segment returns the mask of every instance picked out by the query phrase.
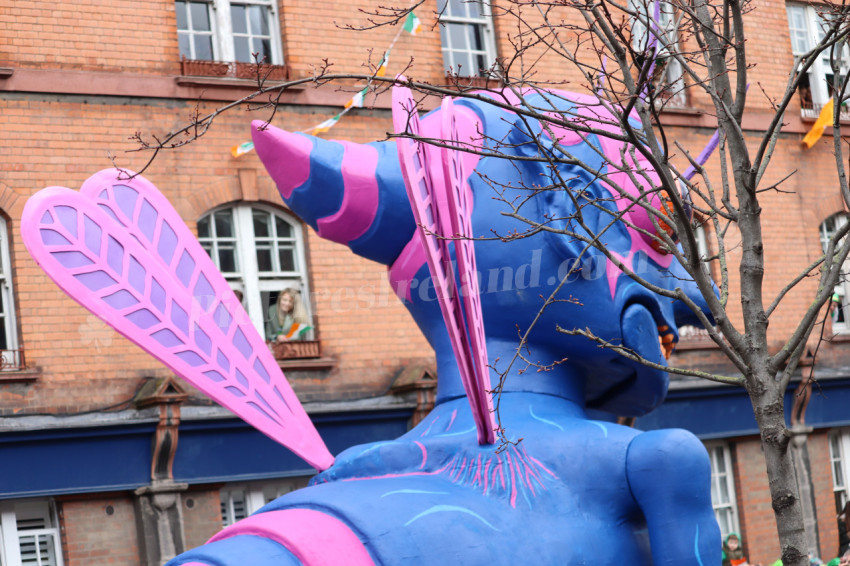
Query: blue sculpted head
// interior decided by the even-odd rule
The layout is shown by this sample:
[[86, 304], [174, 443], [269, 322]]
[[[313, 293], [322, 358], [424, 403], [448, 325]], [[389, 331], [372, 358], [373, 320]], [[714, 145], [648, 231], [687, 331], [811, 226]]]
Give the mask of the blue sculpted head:
[[[567, 397], [591, 407], [621, 415], [642, 415], [662, 402], [667, 388], [667, 372], [637, 364], [583, 336], [566, 334], [562, 330], [585, 329], [604, 342], [631, 349], [650, 361], [665, 365], [664, 349], [678, 339], [678, 324], [692, 322], [693, 315], [624, 275], [607, 257], [575, 235], [599, 239], [610, 254], [652, 284], [665, 289], [680, 287], [700, 304], [699, 293], [673, 256], [663, 252], [651, 234], [664, 225], [622, 193], [658, 206], [659, 198], [641, 192], [659, 178], [640, 156], [621, 151], [621, 143], [524, 118], [481, 100], [460, 99], [455, 102], [459, 131], [480, 151], [463, 156], [473, 197], [472, 220], [483, 314], [490, 362], [502, 371], [516, 352], [519, 339], [530, 329], [521, 358], [544, 367], [540, 369], [518, 360], [507, 374], [504, 390], [535, 391]], [[388, 265], [391, 283], [436, 351], [440, 377], [438, 401], [464, 395], [407, 199], [394, 141], [362, 145], [326, 141], [271, 128], [254, 133], [257, 150], [289, 205], [325, 237], [344, 243], [357, 253]], [[604, 129], [610, 116], [592, 99], [565, 92], [527, 95], [527, 103]], [[421, 119], [425, 137], [439, 137], [439, 109]], [[547, 154], [561, 159], [556, 166], [538, 158]], [[622, 215], [629, 224], [615, 220]]]

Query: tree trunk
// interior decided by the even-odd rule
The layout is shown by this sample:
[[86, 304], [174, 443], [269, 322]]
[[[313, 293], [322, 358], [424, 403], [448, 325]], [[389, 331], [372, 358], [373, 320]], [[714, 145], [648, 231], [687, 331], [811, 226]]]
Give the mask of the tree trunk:
[[808, 566], [806, 536], [795, 468], [790, 448], [791, 435], [786, 426], [784, 413], [783, 392], [776, 381], [766, 372], [753, 376], [756, 387], [750, 386], [750, 395], [755, 415], [760, 431], [770, 489], [772, 506], [774, 510], [781, 549], [781, 556], [784, 566]]

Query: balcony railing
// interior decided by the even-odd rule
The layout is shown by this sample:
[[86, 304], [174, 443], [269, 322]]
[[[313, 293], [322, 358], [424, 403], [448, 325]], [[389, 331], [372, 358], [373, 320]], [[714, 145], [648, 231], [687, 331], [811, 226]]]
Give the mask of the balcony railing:
[[[814, 103], [810, 100], [805, 100], [801, 98], [801, 118], [816, 120], [819, 116], [825, 105], [826, 104]], [[846, 105], [843, 104], [838, 118], [842, 121], [850, 121], [850, 109], [848, 109]]]
[[[211, 61], [207, 60], [197, 60], [181, 59], [181, 73], [186, 76], [193, 76], [231, 78], [256, 80], [258, 75], [258, 67], [256, 63]], [[278, 81], [284, 81], [289, 79], [289, 68], [283, 65], [260, 64], [259, 69], [259, 76], [267, 80]]]
[[0, 350], [0, 371], [21, 371], [27, 369], [24, 352], [21, 348], [18, 350]]

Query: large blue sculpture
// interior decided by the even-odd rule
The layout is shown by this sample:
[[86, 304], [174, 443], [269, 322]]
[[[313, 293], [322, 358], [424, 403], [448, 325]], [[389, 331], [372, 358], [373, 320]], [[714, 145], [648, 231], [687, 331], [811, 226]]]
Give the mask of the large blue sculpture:
[[[470, 400], [424, 251], [425, 237], [415, 223], [404, 184], [411, 175], [400, 140], [362, 145], [328, 141], [254, 124], [255, 147], [288, 205], [323, 236], [348, 245], [353, 252], [387, 265], [393, 287], [436, 352], [439, 378], [436, 408], [418, 426], [397, 440], [350, 448], [312, 480], [310, 487], [281, 497], [253, 516], [222, 531], [207, 544], [170, 561], [169, 566], [279, 566], [300, 564], [461, 565], [527, 564], [566, 565], [714, 565], [720, 561], [720, 537], [710, 501], [710, 465], [702, 443], [682, 429], [644, 432], [587, 417], [588, 408], [623, 416], [641, 416], [663, 402], [668, 383], [666, 372], [629, 361], [583, 337], [560, 333], [556, 327], [587, 328], [607, 342], [622, 345], [663, 366], [666, 347], [677, 340], [677, 324], [693, 322], [693, 314], [631, 280], [599, 252], [557, 231], [561, 228], [598, 237], [612, 254], [651, 283], [666, 289], [682, 288], [700, 304], [699, 293], [672, 256], [664, 253], [651, 234], [664, 225], [633, 202], [658, 202], [642, 188], [657, 176], [645, 162], [629, 156], [616, 141], [543, 125], [480, 100], [456, 100], [452, 111], [457, 138], [479, 151], [458, 157], [468, 174], [462, 178], [473, 236], [475, 257], [480, 275], [480, 303], [490, 377], [495, 384], [498, 370], [507, 370], [499, 396], [499, 419], [510, 444], [488, 444], [486, 402]], [[527, 93], [527, 102], [602, 127], [610, 116], [591, 98], [565, 93]], [[531, 326], [543, 302], [564, 279], [568, 280], [558, 297], [534, 322], [523, 356], [548, 367], [541, 371], [518, 362], [506, 369], [516, 352], [519, 336]], [[503, 241], [492, 236], [527, 233], [529, 225], [509, 213], [522, 202], [519, 214], [543, 225], [536, 235]], [[442, 110], [422, 118], [421, 133], [426, 137], [440, 137]], [[563, 156], [555, 142], [586, 166], [565, 160], [554, 168], [542, 161], [515, 159], [543, 155]], [[473, 325], [471, 315], [461, 315], [461, 325]], [[433, 208], [446, 210], [438, 194]], [[614, 220], [620, 214], [632, 225]]]
[[[587, 418], [586, 407], [623, 415], [641, 415], [655, 408], [666, 396], [667, 373], [629, 362], [583, 338], [558, 333], [555, 327], [589, 327], [595, 334], [663, 364], [663, 335], [694, 316], [622, 275], [601, 253], [554, 231], [505, 242], [494, 239], [475, 242], [475, 253], [482, 278], [481, 299], [489, 360], [497, 368], [515, 355], [519, 334], [530, 326], [543, 301], [564, 276], [570, 280], [560, 296], [566, 300], [548, 308], [530, 334], [526, 357], [544, 364], [566, 359], [545, 371], [523, 371], [525, 364], [514, 364], [503, 386], [499, 414], [509, 438], [523, 440], [501, 452], [476, 442], [476, 430], [407, 200], [395, 142], [380, 142], [361, 146], [255, 127], [255, 146], [289, 206], [322, 235], [347, 244], [354, 252], [388, 265], [392, 283], [437, 354], [439, 382], [436, 408], [419, 426], [395, 441], [355, 447], [338, 456], [335, 465], [316, 477], [309, 488], [285, 496], [267, 506], [244, 528], [237, 525], [171, 564], [296, 564], [307, 557], [285, 533], [303, 510], [319, 511], [340, 521], [362, 544], [370, 560], [378, 564], [600, 564], [710, 565], [719, 561], [719, 532], [711, 506], [709, 461], [699, 440], [682, 430], [645, 432]], [[568, 223], [579, 232], [578, 212], [590, 233], [599, 233], [606, 246], [654, 284], [667, 288], [683, 287], [699, 302], [698, 294], [671, 256], [656, 251], [649, 238], [621, 222], [610, 225], [615, 214], [629, 205], [586, 167], [559, 165], [559, 180], [545, 163], [468, 155], [462, 158], [477, 171], [467, 179], [473, 194], [472, 235], [524, 233], [530, 226], [507, 215], [509, 204], [528, 199], [519, 213], [557, 229]], [[528, 157], [540, 152], [538, 140], [553, 144], [540, 125], [479, 101], [457, 100], [458, 129], [480, 150]], [[553, 134], [576, 157], [603, 172], [620, 151], [607, 140], [559, 130]], [[557, 93], [530, 95], [529, 104], [604, 119], [603, 110], [586, 97]], [[263, 535], [282, 542], [293, 557], [279, 558], [275, 543], [255, 540], [253, 529], [278, 522]], [[438, 138], [439, 111], [422, 119], [423, 135]], [[635, 208], [631, 221], [640, 226], [642, 210]], [[628, 183], [625, 173], [611, 182]], [[549, 185], [562, 185], [556, 190], [536, 190]], [[358, 229], [333, 231], [340, 224]]]

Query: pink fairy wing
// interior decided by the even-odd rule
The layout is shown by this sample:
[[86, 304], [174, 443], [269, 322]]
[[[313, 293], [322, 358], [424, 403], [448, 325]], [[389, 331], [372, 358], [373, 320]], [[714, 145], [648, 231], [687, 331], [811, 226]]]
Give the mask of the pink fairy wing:
[[[462, 309], [458, 300], [449, 248], [449, 239], [452, 235], [448, 215], [447, 190], [439, 156], [431, 157], [426, 145], [415, 140], [399, 138], [397, 144], [401, 166], [416, 222], [420, 227], [428, 264], [442, 314], [458, 366], [462, 383], [468, 396], [477, 430], [479, 444], [492, 443], [495, 439], [492, 423], [492, 414], [483, 415], [480, 409], [484, 404], [480, 398], [481, 392], [473, 373], [472, 349], [464, 327]], [[420, 127], [415, 102], [409, 89], [402, 87], [393, 87], [393, 118], [394, 128], [397, 133], [409, 133], [415, 136], [420, 135]]]
[[[496, 426], [494, 418], [486, 343], [478, 282], [471, 221], [470, 189], [466, 181], [467, 177], [459, 151], [441, 147], [441, 155], [448, 197], [449, 218], [451, 222], [451, 234], [455, 236], [454, 243], [461, 287], [460, 297], [463, 304], [469, 336], [470, 357], [474, 365], [473, 370], [476, 405], [473, 410], [486, 425], [489, 435], [487, 439], [488, 443], [494, 442]], [[453, 142], [459, 142], [459, 136], [452, 98], [444, 97], [441, 107], [441, 139]]]
[[[281, 443], [319, 470], [328, 468], [334, 461], [276, 364], [267, 361], [268, 349], [258, 337], [235, 297], [221, 286], [221, 277], [202, 248], [187, 241], [188, 230], [169, 205], [149, 200], [144, 180], [115, 182], [114, 171], [110, 183], [134, 190], [139, 200], [135, 224], [141, 225], [141, 238], [84, 195], [61, 187], [48, 187], [29, 199], [24, 209], [21, 232], [27, 248], [38, 264], [68, 295], [207, 395], [277, 442]], [[88, 180], [92, 183], [110, 178], [103, 172]], [[142, 244], [150, 233], [148, 248]], [[144, 203], [155, 207], [150, 211]]]

